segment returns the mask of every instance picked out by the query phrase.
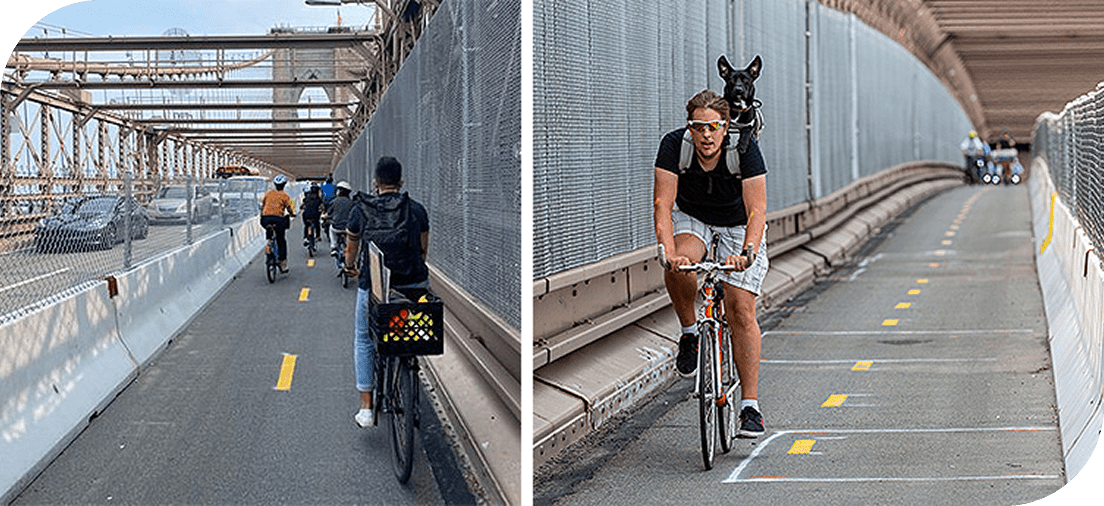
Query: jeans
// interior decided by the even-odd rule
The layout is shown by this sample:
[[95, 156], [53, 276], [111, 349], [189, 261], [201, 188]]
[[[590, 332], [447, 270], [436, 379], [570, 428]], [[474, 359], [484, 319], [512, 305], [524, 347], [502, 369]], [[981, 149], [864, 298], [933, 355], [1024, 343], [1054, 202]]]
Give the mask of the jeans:
[[[356, 378], [356, 387], [359, 392], [372, 392], [375, 379], [374, 375], [376, 348], [374, 339], [369, 325], [371, 295], [369, 290], [358, 287], [354, 318], [354, 355]], [[429, 280], [419, 283], [393, 288], [405, 294], [410, 300], [415, 300], [429, 290]]]
[[355, 310], [354, 339], [354, 352], [357, 390], [361, 392], [372, 392], [374, 385], [374, 361], [376, 349], [369, 327], [369, 317], [370, 313], [369, 304], [371, 299], [370, 292], [364, 289], [358, 289], [357, 294]]

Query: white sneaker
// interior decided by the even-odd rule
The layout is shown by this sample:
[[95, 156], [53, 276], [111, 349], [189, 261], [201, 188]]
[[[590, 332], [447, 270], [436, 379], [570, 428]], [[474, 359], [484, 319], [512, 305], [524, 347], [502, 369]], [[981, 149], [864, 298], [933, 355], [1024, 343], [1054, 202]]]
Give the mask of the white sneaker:
[[374, 426], [374, 412], [370, 409], [360, 409], [355, 416], [356, 423], [363, 428], [368, 428]]

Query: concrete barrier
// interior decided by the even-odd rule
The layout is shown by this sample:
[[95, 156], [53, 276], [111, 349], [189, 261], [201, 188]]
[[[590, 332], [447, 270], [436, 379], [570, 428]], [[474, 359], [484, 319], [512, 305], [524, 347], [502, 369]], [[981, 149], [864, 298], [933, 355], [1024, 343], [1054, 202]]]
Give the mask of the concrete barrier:
[[1054, 373], [1062, 445], [1068, 480], [1073, 479], [1085, 465], [1098, 443], [1104, 414], [1101, 405], [1104, 400], [1104, 314], [1104, 273], [1093, 245], [1069, 210], [1057, 195], [1044, 160], [1037, 158], [1032, 163], [1032, 176], [1029, 181], [1036, 251], [1036, 264], [1043, 294]]
[[98, 412], [134, 378], [138, 365], [119, 338], [114, 305], [106, 281], [95, 282], [20, 319], [0, 326], [0, 492], [0, 503], [6, 503], [87, 425], [91, 416]]
[[0, 504], [9, 501], [86, 426], [91, 416], [108, 404], [164, 346], [258, 254], [265, 241], [257, 220], [248, 220], [165, 254], [127, 271], [91, 284], [20, 319], [0, 326], [0, 492]]

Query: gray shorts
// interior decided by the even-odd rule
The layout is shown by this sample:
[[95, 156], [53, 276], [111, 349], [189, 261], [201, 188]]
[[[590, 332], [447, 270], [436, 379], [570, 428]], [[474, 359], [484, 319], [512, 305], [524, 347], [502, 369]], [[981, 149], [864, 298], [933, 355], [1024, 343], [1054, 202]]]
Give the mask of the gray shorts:
[[[746, 226], [722, 227], [708, 225], [676, 209], [672, 213], [675, 236], [682, 234], [689, 234], [699, 238], [708, 250], [714, 232], [720, 235], [717, 261], [723, 262], [728, 255], [737, 255], [742, 251], [746, 230]], [[763, 240], [761, 240], [755, 262], [749, 268], [742, 272], [724, 272], [719, 275], [722, 280], [728, 284], [748, 291], [756, 295], [760, 294], [761, 285], [769, 268], [769, 262], [765, 240], [766, 236], [766, 226], [764, 226]]]

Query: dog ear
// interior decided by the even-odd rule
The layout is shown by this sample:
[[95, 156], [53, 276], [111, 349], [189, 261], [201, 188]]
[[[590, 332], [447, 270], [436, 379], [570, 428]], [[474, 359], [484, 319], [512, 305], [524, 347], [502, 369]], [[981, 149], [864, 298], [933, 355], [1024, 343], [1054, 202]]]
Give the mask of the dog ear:
[[762, 60], [760, 56], [756, 55], [752, 62], [748, 66], [745, 70], [751, 77], [753, 81], [759, 77], [762, 66]]
[[734, 70], [725, 56], [721, 55], [717, 62], [718, 70], [721, 78], [726, 79]]

